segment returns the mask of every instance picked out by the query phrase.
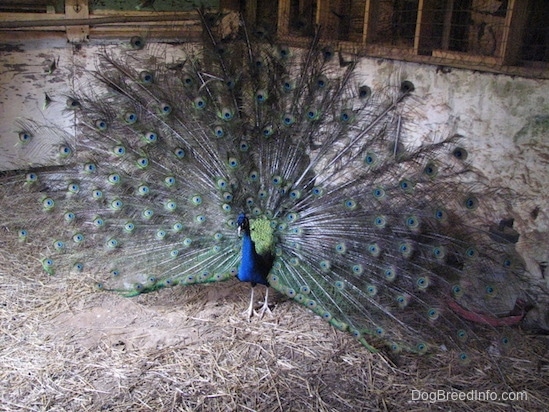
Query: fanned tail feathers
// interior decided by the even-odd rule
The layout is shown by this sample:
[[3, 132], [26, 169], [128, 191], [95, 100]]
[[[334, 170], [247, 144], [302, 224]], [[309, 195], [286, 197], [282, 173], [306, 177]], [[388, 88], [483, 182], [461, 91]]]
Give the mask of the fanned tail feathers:
[[[505, 191], [490, 188], [469, 164], [461, 137], [456, 135], [431, 143], [419, 144], [406, 140], [407, 111], [413, 103], [414, 84], [407, 80], [379, 91], [359, 82], [354, 61], [342, 68], [333, 50], [315, 37], [307, 51], [279, 45], [242, 25], [237, 39], [219, 39], [206, 23], [204, 48], [186, 48], [186, 57], [177, 64], [163, 61], [150, 47], [118, 53], [106, 49], [101, 56], [90, 86], [75, 91], [66, 104], [78, 119], [77, 143], [59, 146], [60, 165], [3, 177], [4, 226], [11, 228], [10, 241], [42, 246], [41, 265], [50, 275], [73, 271], [88, 273], [103, 288], [131, 296], [169, 286], [222, 281], [235, 277], [239, 266], [241, 241], [237, 233], [237, 216], [243, 212], [253, 221], [269, 222], [251, 234], [257, 244], [267, 235], [266, 246], [275, 257], [268, 278], [270, 286], [304, 305], [337, 328], [354, 334], [366, 347], [422, 353], [443, 348], [456, 350], [462, 361], [468, 361], [468, 347], [490, 346], [490, 334], [479, 334], [470, 320], [507, 315], [519, 297], [514, 286], [524, 270], [511, 242], [495, 239], [488, 226], [499, 220], [492, 216], [494, 204], [505, 201]], [[30, 135], [40, 131], [28, 123], [22, 126]]]

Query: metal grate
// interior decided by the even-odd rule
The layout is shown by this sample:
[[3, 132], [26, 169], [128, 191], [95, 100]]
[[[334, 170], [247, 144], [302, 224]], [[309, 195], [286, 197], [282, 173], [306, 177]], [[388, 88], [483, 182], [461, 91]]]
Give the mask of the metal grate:
[[63, 1], [53, 0], [37, 0], [33, 1], [29, 0], [25, 1], [11, 0], [2, 0], [0, 3], [0, 12], [13, 13], [52, 13], [62, 11], [64, 7]]
[[[493, 71], [545, 77], [549, 76], [549, 51], [549, 5], [548, 0], [290, 0], [279, 0], [279, 33], [288, 36], [290, 41], [296, 41], [296, 36], [311, 37], [316, 26], [323, 26], [323, 35], [332, 41], [339, 41], [342, 49], [365, 55], [392, 58]], [[528, 73], [529, 69], [536, 69], [539, 73]]]
[[521, 58], [526, 61], [541, 62], [549, 62], [549, 2], [546, 0], [530, 0], [528, 18], [524, 35], [524, 39], [521, 52]]

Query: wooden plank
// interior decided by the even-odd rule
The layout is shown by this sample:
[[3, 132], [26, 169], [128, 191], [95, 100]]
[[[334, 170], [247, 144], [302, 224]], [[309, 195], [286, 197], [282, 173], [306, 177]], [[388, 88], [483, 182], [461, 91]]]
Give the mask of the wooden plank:
[[39, 13], [0, 13], [0, 41], [12, 42], [22, 38], [31, 39], [57, 37], [61, 33], [65, 33], [65, 26], [89, 26], [89, 37], [94, 38], [110, 38], [126, 36], [131, 32], [141, 31], [154, 38], [185, 40], [196, 40], [200, 38], [202, 31], [202, 25], [196, 12], [167, 13], [147, 12], [139, 12], [133, 11], [121, 13], [116, 11], [108, 11], [102, 10], [86, 19], [65, 19], [63, 14], [50, 15]]
[[457, 61], [461, 63], [466, 63], [474, 65], [473, 67], [491, 66], [496, 67], [500, 67], [501, 63], [500, 58], [496, 57], [478, 55], [474, 55], [463, 52], [452, 51], [444, 50], [432, 50], [432, 56], [436, 58], [441, 58], [446, 60], [450, 63], [454, 61]]

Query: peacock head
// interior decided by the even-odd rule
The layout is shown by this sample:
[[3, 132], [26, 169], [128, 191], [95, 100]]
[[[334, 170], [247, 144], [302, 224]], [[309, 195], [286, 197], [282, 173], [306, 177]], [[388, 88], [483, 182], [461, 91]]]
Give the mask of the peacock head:
[[249, 225], [249, 221], [245, 214], [244, 213], [240, 213], [237, 220], [237, 226], [238, 236], [241, 236], [241, 232], [244, 231], [244, 233], [249, 233], [250, 228]]

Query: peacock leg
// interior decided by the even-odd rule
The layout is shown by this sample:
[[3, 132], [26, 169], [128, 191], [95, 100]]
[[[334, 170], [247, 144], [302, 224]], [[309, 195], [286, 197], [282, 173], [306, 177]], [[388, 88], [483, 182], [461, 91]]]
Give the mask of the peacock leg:
[[260, 318], [261, 320], [266, 312], [272, 315], [272, 311], [270, 309], [268, 304], [269, 288], [267, 285], [265, 295], [264, 302], [262, 306], [259, 310], [258, 312], [254, 311], [254, 314]]
[[254, 304], [254, 286], [251, 287], [251, 292], [250, 303], [248, 308], [246, 312], [248, 321], [251, 321], [251, 319], [255, 312], [253, 308]]

